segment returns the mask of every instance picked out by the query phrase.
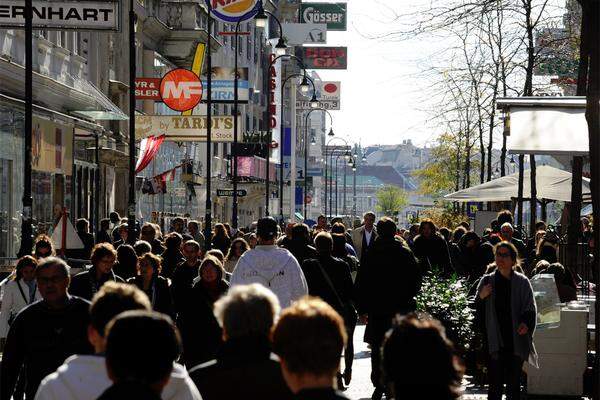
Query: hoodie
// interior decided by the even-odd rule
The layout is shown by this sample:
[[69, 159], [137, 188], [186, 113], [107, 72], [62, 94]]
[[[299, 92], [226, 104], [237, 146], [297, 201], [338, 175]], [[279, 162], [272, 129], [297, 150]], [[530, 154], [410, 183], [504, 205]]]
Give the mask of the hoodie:
[[231, 278], [231, 286], [259, 283], [273, 291], [278, 298], [282, 308], [288, 307], [295, 301], [308, 294], [307, 284], [303, 273], [296, 259], [288, 250], [280, 248], [275, 245], [260, 245], [253, 249], [245, 252], [240, 258]]
[[[89, 356], [81, 356], [77, 355], [69, 358], [53, 373], [47, 376], [42, 382], [35, 396], [35, 400], [95, 400], [113, 384], [107, 374], [104, 357], [99, 355]], [[202, 399], [196, 387], [184, 367], [179, 364], [174, 364], [170, 379], [163, 391], [161, 396], [163, 400], [198, 400]]]

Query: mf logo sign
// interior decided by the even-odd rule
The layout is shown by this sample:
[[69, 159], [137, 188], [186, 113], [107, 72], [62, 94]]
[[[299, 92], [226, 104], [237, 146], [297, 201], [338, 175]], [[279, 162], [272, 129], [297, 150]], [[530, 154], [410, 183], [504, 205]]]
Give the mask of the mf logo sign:
[[176, 69], [167, 73], [161, 81], [160, 90], [160, 95], [164, 103], [173, 110], [181, 112], [191, 110], [201, 101], [203, 90], [202, 83], [198, 76], [191, 71], [184, 69]]

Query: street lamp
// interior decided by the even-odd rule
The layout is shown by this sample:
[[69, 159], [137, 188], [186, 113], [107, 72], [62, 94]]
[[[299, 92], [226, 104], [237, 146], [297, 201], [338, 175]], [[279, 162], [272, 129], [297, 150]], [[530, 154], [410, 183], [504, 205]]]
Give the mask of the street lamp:
[[328, 134], [328, 136], [333, 137], [334, 135], [333, 129], [331, 127], [330, 130]]
[[[310, 81], [313, 89], [313, 96], [316, 91], [313, 79], [307, 77], [306, 69], [304, 67], [303, 63], [299, 60], [298, 60], [304, 70], [304, 74], [292, 74], [282, 81], [281, 90], [281, 134], [283, 139], [284, 129], [284, 103], [283, 101], [285, 85], [289, 80], [298, 77], [303, 76], [302, 84], [306, 81]], [[284, 219], [283, 214], [283, 201], [284, 179], [284, 167], [283, 169], [284, 161], [283, 146], [281, 146], [280, 153], [280, 171], [279, 198], [279, 202], [280, 220], [282, 224]], [[290, 204], [294, 199], [294, 193], [290, 193]], [[295, 171], [291, 171], [291, 173], [295, 173]]]
[[319, 102], [316, 96], [316, 91], [314, 91], [312, 97], [310, 101], [310, 107], [313, 109], [315, 109], [319, 107]]
[[265, 28], [268, 20], [268, 17], [262, 5], [262, 3], [257, 14], [255, 17], [256, 27], [261, 28]]
[[[308, 120], [312, 112], [317, 111], [321, 111], [325, 112], [329, 116], [331, 125], [330, 127], [329, 136], [334, 136], [333, 129], [332, 130], [333, 122], [333, 118], [331, 114], [327, 109], [321, 108], [316, 108], [308, 111], [305, 117], [304, 134], [304, 179], [305, 177], [304, 186], [304, 197], [303, 201], [304, 209], [304, 219], [307, 220], [307, 198], [308, 190], [308, 148], [307, 144], [308, 132]], [[316, 139], [314, 135], [312, 135], [311, 140], [311, 145], [316, 145]]]
[[[303, 95], [307, 94], [310, 88], [308, 80], [306, 76], [306, 74], [303, 78], [302, 82], [300, 84], [300, 90]], [[313, 85], [314, 87], [314, 83], [313, 81]], [[305, 71], [306, 73], [306, 70]]]
[[[327, 215], [327, 202], [328, 196], [327, 192], [328, 178], [328, 174], [327, 176], [328, 171], [327, 167], [328, 163], [327, 152], [327, 148], [332, 141], [337, 139], [343, 141], [346, 146], [348, 146], [348, 142], [344, 139], [340, 137], [333, 137], [326, 143], [325, 148], [325, 168], [326, 172], [325, 183], [325, 215]], [[329, 190], [329, 199], [330, 205], [329, 210], [331, 214], [332, 208], [331, 202], [332, 198], [332, 185], [330, 185]], [[330, 154], [331, 160], [331, 164], [333, 164], [333, 156], [337, 149], [333, 149]], [[333, 170], [331, 174], [333, 176]]]

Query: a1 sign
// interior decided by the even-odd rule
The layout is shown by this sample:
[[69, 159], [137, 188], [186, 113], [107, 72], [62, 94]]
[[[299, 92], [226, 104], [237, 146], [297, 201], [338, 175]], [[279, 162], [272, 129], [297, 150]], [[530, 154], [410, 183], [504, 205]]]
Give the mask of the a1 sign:
[[135, 95], [136, 99], [141, 100], [149, 100], [160, 101], [162, 100], [159, 91], [161, 79], [159, 78], [136, 78], [135, 83]]

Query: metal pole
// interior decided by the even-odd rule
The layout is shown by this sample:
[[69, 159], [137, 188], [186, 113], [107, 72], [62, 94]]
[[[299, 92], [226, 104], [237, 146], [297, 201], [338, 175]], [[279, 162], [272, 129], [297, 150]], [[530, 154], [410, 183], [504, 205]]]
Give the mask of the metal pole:
[[135, 185], [136, 144], [135, 136], [135, 107], [136, 109], [135, 92], [136, 62], [136, 46], [135, 29], [136, 17], [134, 7], [134, 0], [130, 0], [129, 3], [129, 185], [128, 216], [128, 243], [131, 244], [135, 243], [135, 208], [136, 210]]
[[212, 173], [211, 169], [212, 155], [211, 157], [212, 143], [212, 76], [211, 72], [212, 68], [212, 59], [211, 42], [213, 18], [212, 19], [210, 2], [207, 2], [208, 15], [207, 20], [208, 39], [207, 50], [207, 122], [207, 135], [206, 144], [207, 148], [206, 155], [206, 191], [205, 214], [205, 225], [204, 229], [205, 243], [205, 250], [209, 250], [211, 248], [212, 236], [212, 201], [211, 197], [212, 193], [211, 184], [211, 177]]
[[232, 227], [237, 230], [238, 226], [238, 193], [237, 195], [238, 167], [237, 151], [238, 147], [238, 131], [239, 97], [238, 86], [239, 82], [238, 71], [238, 56], [239, 34], [239, 30], [241, 19], [237, 23], [234, 37], [235, 43], [234, 68], [234, 108], [233, 112], [234, 120], [234, 139], [232, 152], [233, 160], [233, 176], [232, 180], [233, 186], [233, 196], [232, 203], [233, 201], [232, 214]]
[[330, 166], [329, 176], [330, 180], [329, 185], [329, 213], [331, 217], [333, 214], [333, 162], [333, 151], [330, 155], [330, 159], [329, 168]]
[[356, 183], [356, 172], [358, 167], [357, 167], [356, 163], [358, 163], [358, 157], [355, 163], [355, 168], [353, 171], [353, 219], [352, 224], [354, 224], [354, 221], [357, 217], [357, 206], [356, 201], [357, 203]]
[[328, 215], [327, 210], [328, 212], [328, 181], [329, 177], [328, 162], [327, 150], [327, 146], [325, 146], [325, 184], [324, 186], [325, 190], [324, 197], [325, 213], [326, 218]]
[[344, 162], [344, 174], [343, 193], [343, 214], [346, 215], [347, 215], [347, 207], [346, 200], [347, 198], [346, 194], [346, 190], [347, 168], [347, 164], [348, 163]]
[[335, 166], [335, 212], [336, 216], [339, 215], [338, 208], [338, 203], [339, 205], [338, 198], [338, 177], [339, 169], [338, 165], [339, 155], [336, 157]]
[[31, 163], [32, 141], [33, 96], [32, 79], [32, 57], [33, 25], [32, 0], [25, 0], [25, 106], [24, 139], [23, 193], [22, 202], [23, 207], [21, 231], [21, 241], [18, 256], [20, 257], [31, 253], [33, 245], [32, 206], [33, 202], [31, 190], [32, 168]]
[[[280, 119], [281, 117], [280, 126], [280, 153], [279, 151], [280, 159], [279, 190], [279, 197], [278, 201], [279, 207], [279, 220], [283, 227], [284, 218], [283, 215], [284, 179], [284, 158], [285, 140], [286, 136], [285, 132], [284, 115], [284, 92], [285, 84], [286, 80], [282, 80], [281, 88], [280, 107], [281, 112]], [[283, 77], [283, 66], [282, 64], [281, 73]]]
[[96, 234], [100, 229], [100, 186], [101, 182], [100, 177], [99, 151], [99, 132], [96, 132], [95, 137], [95, 150], [94, 152], [96, 165], [97, 167], [95, 175], [94, 206], [94, 228]]
[[308, 164], [307, 160], [308, 156], [308, 119], [310, 112], [305, 116], [304, 135], [304, 184], [303, 213], [305, 222], [308, 218], [307, 213], [307, 206], [308, 184]]

